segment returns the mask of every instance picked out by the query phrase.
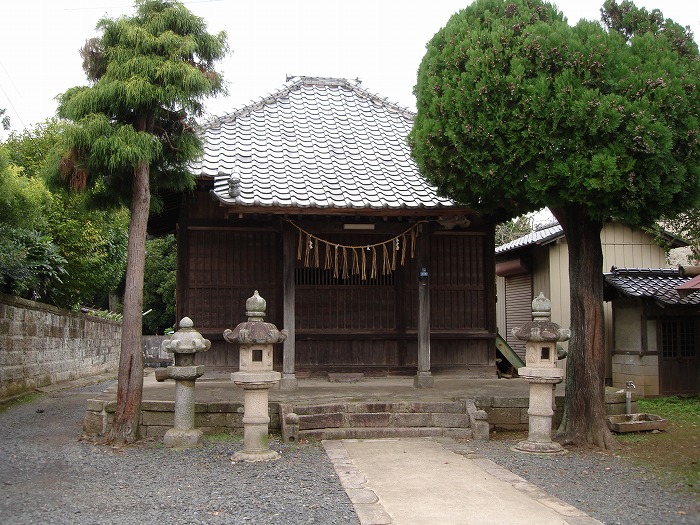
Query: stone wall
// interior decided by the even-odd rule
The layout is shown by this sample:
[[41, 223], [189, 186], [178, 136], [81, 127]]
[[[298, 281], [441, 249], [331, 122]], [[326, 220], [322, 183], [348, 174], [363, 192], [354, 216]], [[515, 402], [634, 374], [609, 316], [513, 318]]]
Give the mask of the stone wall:
[[12, 397], [51, 384], [116, 370], [118, 366], [121, 338], [121, 323], [61, 309], [49, 305], [0, 294], [0, 399]]

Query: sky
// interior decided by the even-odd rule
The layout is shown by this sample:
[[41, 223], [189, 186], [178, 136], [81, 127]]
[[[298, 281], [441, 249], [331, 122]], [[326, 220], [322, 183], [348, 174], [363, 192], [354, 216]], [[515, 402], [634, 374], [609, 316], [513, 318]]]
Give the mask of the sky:
[[[365, 89], [410, 109], [415, 109], [415, 99], [412, 93], [418, 66], [425, 52], [425, 45], [453, 14], [469, 4], [469, 0], [227, 0], [194, 0], [182, 2], [192, 11], [206, 20], [210, 34], [226, 30], [231, 53], [216, 66], [227, 81], [229, 94], [206, 102], [208, 114], [221, 116], [282, 88], [288, 75], [360, 78]], [[0, 108], [5, 108], [15, 131], [31, 127], [55, 115], [55, 97], [71, 87], [87, 84], [78, 51], [87, 39], [97, 35], [95, 25], [102, 16], [113, 18], [134, 13], [131, 0], [24, 0], [11, 2], [4, 0], [0, 12]], [[700, 0], [637, 0], [636, 5], [651, 10], [657, 8], [678, 23], [690, 26], [697, 42], [700, 34]], [[555, 2], [573, 26], [580, 19], [599, 20], [603, 0], [560, 0]]]

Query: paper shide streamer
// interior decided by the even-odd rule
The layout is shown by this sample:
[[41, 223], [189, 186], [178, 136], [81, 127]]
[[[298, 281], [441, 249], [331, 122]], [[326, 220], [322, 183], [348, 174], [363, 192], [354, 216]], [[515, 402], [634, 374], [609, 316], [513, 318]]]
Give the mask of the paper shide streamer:
[[414, 257], [417, 237], [422, 231], [423, 224], [428, 221], [420, 221], [412, 225], [403, 232], [382, 242], [362, 245], [345, 245], [325, 240], [305, 230], [288, 219], [288, 222], [298, 230], [297, 255], [297, 260], [302, 260], [306, 268], [312, 267], [319, 268], [323, 259], [323, 269], [333, 271], [334, 277], [346, 279], [353, 275], [359, 275], [362, 280], [377, 278], [380, 265], [382, 274], [387, 274], [396, 270], [397, 264], [405, 265], [406, 253], [410, 254], [411, 259]]

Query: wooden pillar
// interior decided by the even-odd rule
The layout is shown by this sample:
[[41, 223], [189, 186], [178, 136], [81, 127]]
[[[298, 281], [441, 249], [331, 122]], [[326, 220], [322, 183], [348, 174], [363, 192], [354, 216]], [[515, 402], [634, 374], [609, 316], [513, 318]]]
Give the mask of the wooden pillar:
[[295, 374], [295, 274], [296, 230], [284, 221], [282, 225], [283, 239], [283, 326], [288, 332], [288, 336], [283, 344], [283, 370], [279, 385], [280, 390], [296, 390], [298, 386], [298, 381]]
[[176, 315], [173, 321], [175, 327], [179, 320], [187, 316], [195, 316], [196, 314], [192, 312], [188, 312], [189, 306], [188, 302], [189, 298], [189, 252], [188, 211], [190, 203], [190, 198], [183, 197], [183, 203], [181, 207], [181, 214], [178, 222], [176, 225], [176, 256], [177, 260], [176, 267]]
[[430, 369], [430, 301], [428, 253], [427, 247], [429, 232], [425, 232], [424, 237], [420, 239], [420, 258], [421, 264], [418, 277], [418, 368], [414, 383], [414, 388], [431, 388], [434, 384]]

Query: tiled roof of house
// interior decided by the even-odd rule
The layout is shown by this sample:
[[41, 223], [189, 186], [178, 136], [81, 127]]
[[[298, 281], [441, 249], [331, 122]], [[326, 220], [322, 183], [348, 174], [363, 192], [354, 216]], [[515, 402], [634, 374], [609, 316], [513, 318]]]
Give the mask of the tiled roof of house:
[[214, 194], [223, 204], [254, 207], [363, 209], [368, 208], [390, 210], [455, 208], [453, 201], [438, 196], [434, 188], [421, 177], [405, 140], [413, 125], [413, 113], [363, 89], [357, 81], [330, 78], [296, 77], [283, 88], [253, 104], [210, 122], [203, 128], [204, 156], [192, 167], [196, 176], [214, 176]]
[[[563, 229], [559, 223], [555, 221], [536, 230], [507, 243], [501, 245], [495, 248], [496, 255], [501, 254], [531, 245], [545, 245], [554, 241], [564, 236]], [[665, 231], [660, 230], [659, 235], [673, 247], [684, 246], [688, 244], [684, 241]]]
[[700, 305], [700, 293], [693, 293], [682, 299], [675, 288], [691, 280], [691, 276], [681, 276], [679, 269], [654, 269], [620, 268], [613, 267], [610, 273], [604, 273], [605, 283], [627, 296], [632, 297], [649, 298], [666, 305]]
[[508, 252], [516, 249], [535, 244], [541, 245], [551, 242], [564, 235], [562, 227], [557, 223], [555, 223], [525, 235], [514, 240], [496, 247], [495, 251], [496, 255]]
[[684, 298], [693, 293], [698, 293], [700, 296], [700, 275], [697, 275], [686, 282], [676, 287], [676, 289], [679, 293], [680, 296]]

